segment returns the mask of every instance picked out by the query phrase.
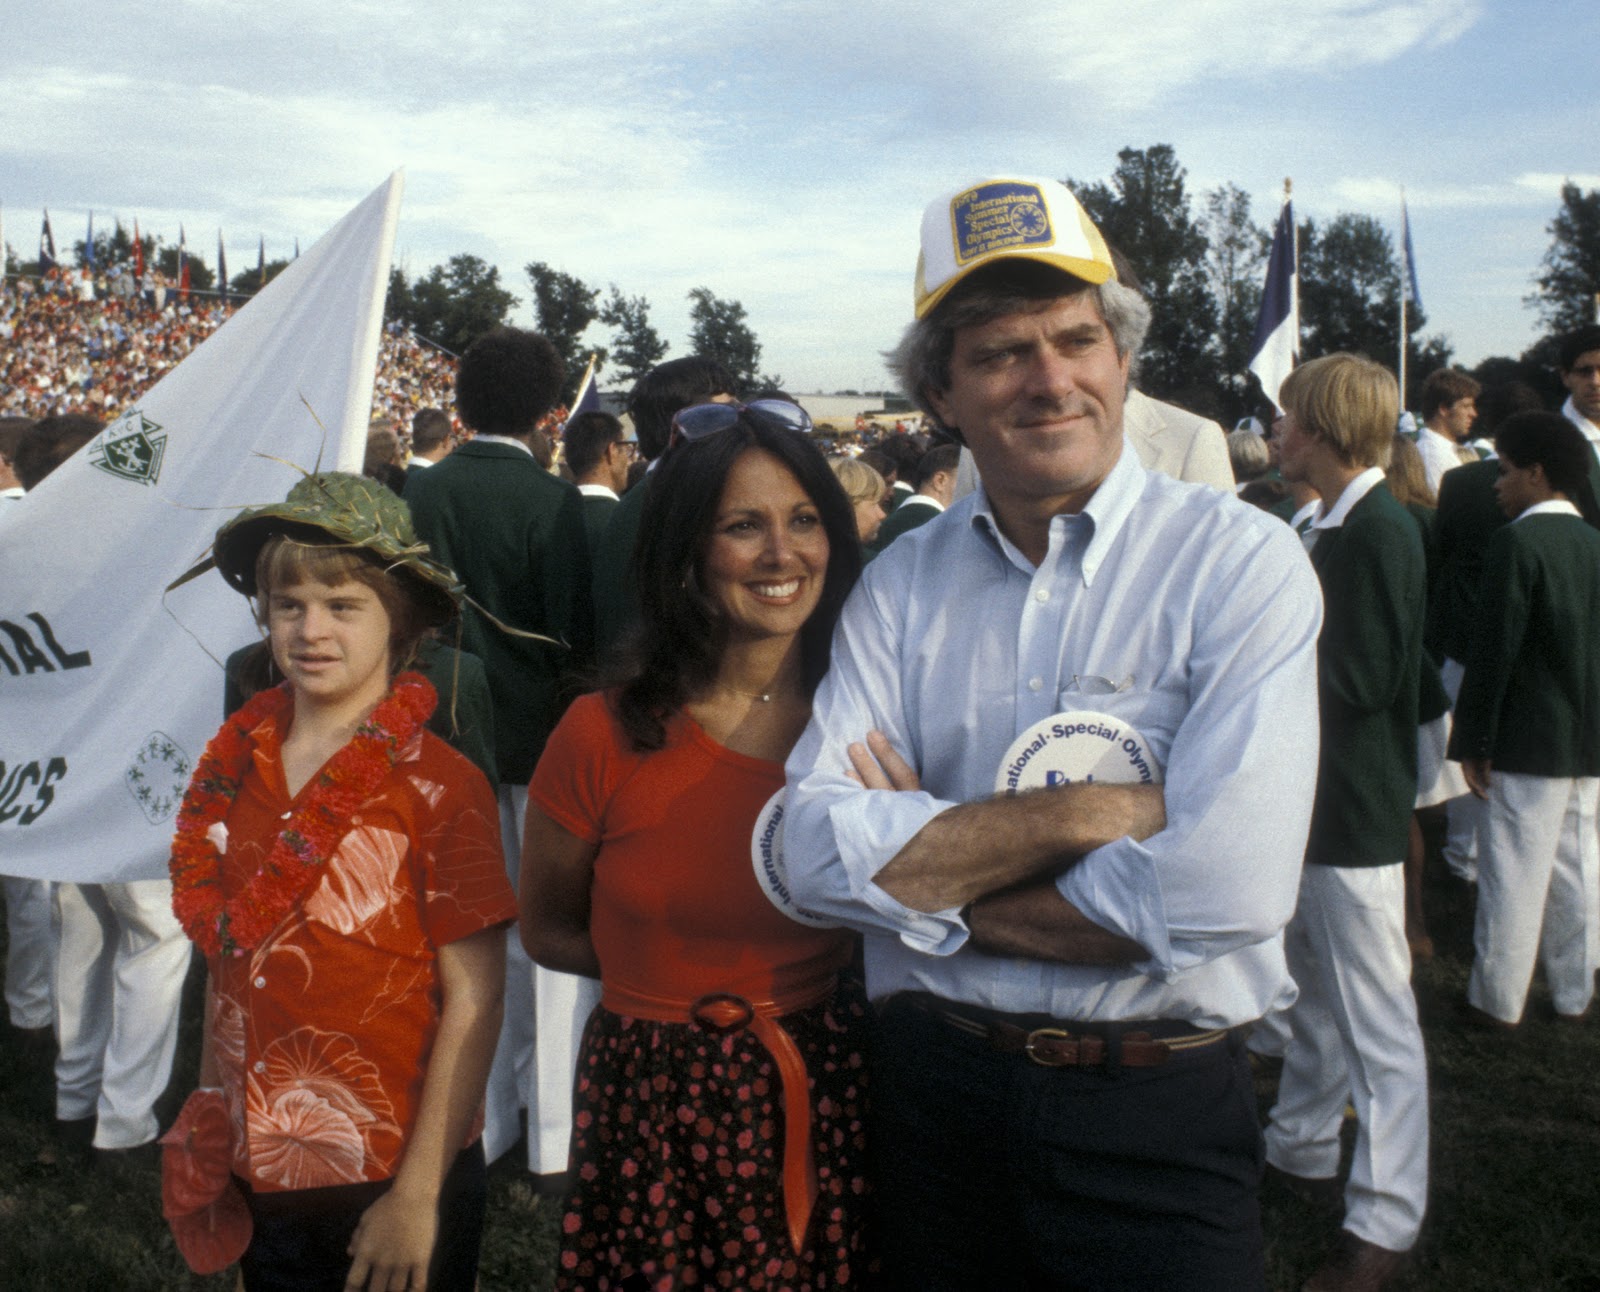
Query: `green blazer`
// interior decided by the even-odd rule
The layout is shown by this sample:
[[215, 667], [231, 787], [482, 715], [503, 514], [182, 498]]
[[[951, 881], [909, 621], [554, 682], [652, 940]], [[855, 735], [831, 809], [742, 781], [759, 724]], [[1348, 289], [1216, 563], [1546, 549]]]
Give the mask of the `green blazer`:
[[1578, 517], [1557, 514], [1528, 516], [1502, 528], [1491, 539], [1486, 557], [1480, 616], [1459, 694], [1450, 749], [1452, 758], [1489, 758], [1495, 769], [1531, 775], [1570, 777], [1600, 775], [1600, 643], [1595, 634], [1596, 615], [1600, 612], [1600, 533]]
[[1464, 663], [1470, 648], [1476, 621], [1485, 552], [1491, 536], [1506, 523], [1493, 491], [1498, 472], [1498, 461], [1489, 460], [1457, 467], [1445, 472], [1441, 480], [1433, 529], [1437, 566], [1431, 589], [1426, 632], [1427, 646], [1437, 659], [1451, 658]]
[[1405, 856], [1417, 784], [1417, 735], [1426, 569], [1419, 527], [1380, 481], [1355, 505], [1339, 528], [1321, 531], [1310, 555], [1323, 589], [1324, 619], [1317, 652], [1321, 727], [1320, 764], [1306, 861], [1341, 866], [1398, 864]]
[[638, 592], [633, 563], [633, 555], [646, 498], [654, 474], [646, 474], [612, 509], [604, 531], [594, 552], [592, 597], [594, 606], [597, 650], [602, 659], [615, 647], [639, 616]]
[[619, 500], [601, 495], [581, 494], [584, 523], [592, 564], [612, 513], [619, 504]]
[[883, 520], [875, 539], [866, 546], [866, 554], [869, 558], [881, 552], [896, 538], [931, 521], [942, 513], [936, 508], [920, 503], [903, 502]]
[[[1432, 722], [1450, 711], [1450, 700], [1440, 678], [1442, 658], [1434, 656], [1428, 645], [1425, 615], [1424, 648], [1420, 664], [1419, 724]], [[1408, 503], [1403, 506], [1417, 525], [1423, 542], [1427, 575], [1427, 604], [1432, 606], [1438, 570], [1437, 548], [1434, 536], [1435, 509], [1416, 503]]]
[[[440, 700], [426, 727], [478, 766], [492, 786], [499, 781], [493, 751], [493, 718], [489, 687], [482, 662], [470, 654], [445, 645], [430, 637], [421, 642], [414, 666], [434, 687]], [[282, 681], [265, 643], [255, 643], [232, 653], [225, 662], [224, 713], [231, 715], [259, 690]]]
[[555, 639], [554, 644], [506, 633], [469, 604], [462, 613], [462, 645], [484, 661], [494, 705], [495, 753], [501, 779], [511, 784], [529, 781], [542, 747], [593, 659], [589, 553], [580, 495], [574, 486], [543, 470], [530, 455], [510, 445], [471, 441], [407, 482], [407, 496], [417, 529], [437, 558], [454, 568], [472, 598], [506, 626]]

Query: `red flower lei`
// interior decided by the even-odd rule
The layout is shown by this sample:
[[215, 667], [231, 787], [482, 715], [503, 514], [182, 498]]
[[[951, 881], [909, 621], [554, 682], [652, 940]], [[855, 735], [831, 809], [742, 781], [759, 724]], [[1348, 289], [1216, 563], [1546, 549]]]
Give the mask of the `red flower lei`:
[[227, 720], [202, 755], [179, 810], [170, 863], [174, 912], [191, 940], [209, 957], [224, 953], [240, 955], [259, 946], [319, 877], [323, 866], [348, 830], [355, 810], [374, 793], [437, 705], [435, 689], [418, 673], [397, 676], [388, 695], [358, 727], [354, 737], [319, 771], [253, 877], [225, 902], [220, 878], [221, 852], [208, 831], [225, 820], [251, 758], [250, 732], [270, 717], [281, 725], [292, 714], [292, 695], [287, 683], [262, 691]]

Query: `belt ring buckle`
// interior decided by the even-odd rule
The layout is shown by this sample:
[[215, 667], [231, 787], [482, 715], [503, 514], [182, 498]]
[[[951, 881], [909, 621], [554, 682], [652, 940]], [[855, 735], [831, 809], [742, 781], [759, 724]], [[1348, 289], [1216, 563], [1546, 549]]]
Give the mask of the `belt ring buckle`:
[[1036, 1043], [1041, 1040], [1059, 1040], [1069, 1042], [1073, 1040], [1072, 1034], [1064, 1029], [1046, 1027], [1036, 1029], [1029, 1033], [1024, 1045], [1024, 1051], [1029, 1059], [1038, 1065], [1052, 1068], [1073, 1065], [1077, 1062], [1075, 1054], [1070, 1057], [1061, 1051], [1042, 1053], [1035, 1049]]
[[716, 1034], [723, 1035], [739, 1030], [750, 1024], [755, 1018], [755, 1008], [748, 999], [735, 994], [718, 992], [705, 995], [696, 1000], [690, 1007], [690, 1016], [704, 1027]]

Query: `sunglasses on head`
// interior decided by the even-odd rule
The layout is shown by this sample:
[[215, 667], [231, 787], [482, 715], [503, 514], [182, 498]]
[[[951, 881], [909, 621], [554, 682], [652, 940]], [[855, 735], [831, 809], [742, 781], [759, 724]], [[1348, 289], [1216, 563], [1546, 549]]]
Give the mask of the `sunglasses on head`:
[[749, 412], [768, 421], [797, 432], [810, 432], [813, 424], [807, 413], [797, 405], [783, 400], [763, 399], [748, 403], [706, 403], [691, 405], [678, 411], [672, 419], [672, 428], [683, 440], [692, 441], [725, 430], [736, 423], [742, 413]]

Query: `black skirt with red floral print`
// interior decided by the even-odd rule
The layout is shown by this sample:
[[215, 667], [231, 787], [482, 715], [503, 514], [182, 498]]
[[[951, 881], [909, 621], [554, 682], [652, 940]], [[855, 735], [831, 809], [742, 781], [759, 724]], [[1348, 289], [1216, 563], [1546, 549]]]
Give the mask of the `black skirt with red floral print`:
[[572, 1189], [564, 1216], [556, 1288], [593, 1290], [707, 1288], [804, 1290], [861, 1287], [867, 1280], [866, 1086], [867, 1004], [858, 983], [847, 979], [829, 1000], [781, 1018], [806, 1062], [819, 1193], [801, 1253], [794, 1252], [786, 1224], [782, 1180], [784, 1109], [778, 1067], [760, 1040], [747, 1029], [723, 1034], [697, 1024], [642, 1021], [597, 1008], [588, 1025], [578, 1065], [571, 1146]]

